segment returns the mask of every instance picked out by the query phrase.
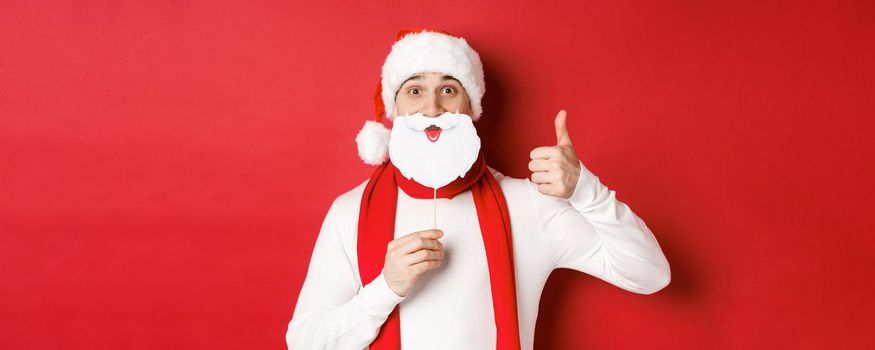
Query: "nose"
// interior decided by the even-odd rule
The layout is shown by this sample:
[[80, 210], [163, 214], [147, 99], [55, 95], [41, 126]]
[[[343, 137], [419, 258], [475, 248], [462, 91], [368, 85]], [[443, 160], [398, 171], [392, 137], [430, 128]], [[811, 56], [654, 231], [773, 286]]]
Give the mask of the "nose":
[[421, 112], [424, 116], [431, 117], [437, 117], [441, 115], [444, 111], [440, 105], [437, 97], [433, 95], [430, 95], [422, 108]]

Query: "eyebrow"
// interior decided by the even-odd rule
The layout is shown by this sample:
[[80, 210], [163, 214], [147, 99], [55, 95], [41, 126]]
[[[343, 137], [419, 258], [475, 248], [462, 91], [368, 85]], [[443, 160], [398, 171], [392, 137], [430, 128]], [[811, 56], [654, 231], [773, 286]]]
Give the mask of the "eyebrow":
[[[420, 74], [415, 74], [403, 82], [402, 82], [401, 86], [402, 86], [408, 81], [414, 80], [418, 80], [422, 79], [422, 75]], [[451, 80], [453, 80], [461, 84], [457, 79], [450, 75], [443, 75], [442, 77], [442, 81]]]

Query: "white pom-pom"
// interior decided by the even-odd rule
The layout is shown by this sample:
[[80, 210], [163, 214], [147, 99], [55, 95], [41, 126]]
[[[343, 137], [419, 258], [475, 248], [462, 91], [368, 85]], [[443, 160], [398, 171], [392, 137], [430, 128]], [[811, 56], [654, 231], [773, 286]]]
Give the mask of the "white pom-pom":
[[374, 165], [378, 165], [386, 161], [388, 154], [388, 148], [390, 137], [390, 130], [383, 125], [382, 123], [368, 120], [364, 125], [355, 138], [357, 144], [359, 157], [367, 164]]

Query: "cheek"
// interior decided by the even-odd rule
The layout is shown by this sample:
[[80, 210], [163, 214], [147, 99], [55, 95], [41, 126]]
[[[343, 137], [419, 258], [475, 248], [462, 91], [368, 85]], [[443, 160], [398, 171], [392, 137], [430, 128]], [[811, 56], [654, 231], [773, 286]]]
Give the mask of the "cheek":
[[457, 109], [460, 111], [465, 111], [469, 108], [468, 100], [463, 97], [459, 96], [450, 97], [445, 99], [445, 105], [446, 109], [454, 111]]
[[463, 93], [463, 97], [460, 100], [460, 105], [459, 109], [460, 111], [464, 111], [469, 115], [473, 114], [473, 110], [472, 110], [470, 101], [467, 95], [468, 94]]
[[402, 96], [396, 97], [395, 106], [395, 115], [404, 114], [402, 113], [409, 112], [413, 108], [412, 101], [408, 98]]

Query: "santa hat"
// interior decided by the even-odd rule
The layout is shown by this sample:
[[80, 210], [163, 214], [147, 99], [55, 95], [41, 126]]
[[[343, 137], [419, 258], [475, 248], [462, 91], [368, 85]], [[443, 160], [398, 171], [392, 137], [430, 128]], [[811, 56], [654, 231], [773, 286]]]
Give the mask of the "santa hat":
[[410, 28], [400, 30], [382, 68], [381, 79], [377, 85], [374, 98], [375, 104], [375, 121], [368, 120], [356, 136], [359, 157], [367, 164], [376, 165], [383, 163], [387, 158], [390, 132], [383, 123], [384, 117], [390, 120], [394, 119], [393, 112], [396, 93], [403, 83], [412, 75], [424, 72], [437, 72], [453, 76], [461, 83], [468, 95], [473, 113], [472, 118], [476, 122], [482, 113], [481, 101], [485, 91], [484, 73], [479, 55], [468, 44], [463, 38], [454, 36], [443, 30], [432, 28]]

